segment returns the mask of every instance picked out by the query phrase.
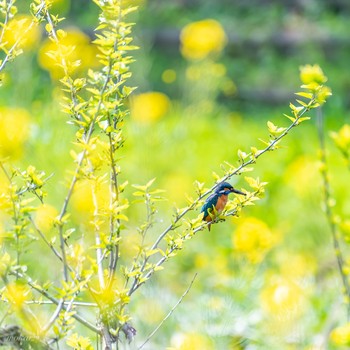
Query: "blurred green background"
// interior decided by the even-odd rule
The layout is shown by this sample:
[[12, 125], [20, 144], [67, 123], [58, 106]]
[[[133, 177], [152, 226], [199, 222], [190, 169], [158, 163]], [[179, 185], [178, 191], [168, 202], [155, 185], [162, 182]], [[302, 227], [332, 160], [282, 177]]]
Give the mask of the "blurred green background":
[[[249, 153], [251, 146], [264, 147], [259, 138], [268, 139], [266, 124], [269, 119], [281, 127], [289, 124], [283, 116], [299, 87], [299, 66], [307, 64], [319, 64], [327, 75], [333, 94], [323, 109], [326, 120], [328, 153], [332, 190], [336, 201], [335, 210], [344, 220], [350, 216], [348, 195], [349, 173], [346, 164], [328, 136], [329, 130], [337, 130], [349, 120], [350, 4], [347, 0], [215, 0], [139, 0], [140, 10], [133, 16], [135, 44], [141, 48], [134, 54], [132, 85], [139, 87], [130, 101], [131, 115], [125, 124], [126, 143], [121, 153], [122, 181], [128, 180], [130, 184], [143, 184], [156, 176], [156, 186], [165, 190], [166, 201], [159, 204], [158, 221], [152, 231], [151, 241], [170, 221], [174, 204], [180, 208], [186, 204], [185, 193], [194, 196], [193, 183], [197, 179], [210, 187], [214, 182], [212, 171], [221, 174], [220, 166], [225, 160], [236, 164], [238, 148]], [[133, 324], [138, 331], [136, 344], [140, 344], [164, 317], [188, 286], [194, 275], [198, 274], [190, 293], [144, 349], [277, 349], [338, 349], [344, 336], [350, 342], [350, 332], [347, 328], [331, 333], [333, 328], [346, 325], [346, 311], [330, 233], [322, 207], [323, 190], [319, 169], [319, 148], [316, 126], [316, 114], [311, 112], [311, 119], [292, 131], [283, 142], [283, 148], [263, 156], [249, 175], [267, 182], [266, 195], [256, 206], [245, 208], [240, 217], [214, 226], [210, 232], [201, 232], [158, 274], [136, 293], [130, 305]], [[0, 136], [7, 142], [14, 165], [24, 168], [31, 164], [53, 176], [47, 187], [49, 205], [59, 210], [66, 191], [64, 183], [74, 165], [69, 153], [75, 139], [73, 127], [67, 123], [68, 117], [61, 112], [62, 93], [57, 78], [57, 69], [46, 56], [49, 44], [43, 30], [33, 32], [24, 53], [8, 66], [4, 74], [0, 97], [1, 115], [20, 115], [3, 124]], [[60, 25], [69, 33], [68, 37], [77, 47], [83, 63], [81, 75], [90, 67], [96, 67], [95, 52], [90, 42], [97, 24], [98, 8], [86, 0], [60, 0], [54, 5], [56, 11], [67, 19]], [[133, 228], [143, 220], [144, 209], [140, 204], [131, 210], [124, 250], [132, 258]], [[76, 223], [84, 222], [84, 212], [78, 199], [72, 202]], [[9, 125], [16, 130], [25, 130], [18, 140], [4, 135]], [[230, 180], [238, 188], [248, 187], [242, 176]], [[18, 1], [20, 13], [28, 15], [28, 1]], [[49, 257], [40, 257], [40, 261], [51, 261]], [[50, 271], [42, 271], [43, 279]], [[130, 187], [125, 195], [133, 193]]]

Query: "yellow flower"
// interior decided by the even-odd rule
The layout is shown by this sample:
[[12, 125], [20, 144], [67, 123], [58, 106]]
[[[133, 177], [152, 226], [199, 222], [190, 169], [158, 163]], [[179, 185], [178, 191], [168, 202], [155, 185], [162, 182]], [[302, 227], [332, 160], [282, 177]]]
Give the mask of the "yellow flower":
[[213, 350], [214, 348], [213, 344], [211, 342], [208, 338], [201, 334], [195, 333], [188, 333], [186, 334], [181, 334], [176, 336], [173, 341], [175, 346], [175, 347], [170, 349], [183, 350]]
[[323, 104], [325, 103], [328, 98], [328, 97], [332, 95], [332, 93], [331, 89], [327, 86], [320, 86], [318, 90], [317, 91], [317, 96], [316, 98], [318, 103], [322, 105]]
[[[289, 165], [286, 172], [285, 171], [284, 181], [294, 190], [296, 194], [302, 198], [304, 197], [308, 197], [319, 185], [315, 180], [318, 174], [318, 168], [317, 163], [309, 157], [305, 156], [300, 156], [294, 160], [294, 162]], [[294, 176], [290, 176], [291, 173]]]
[[[58, 31], [59, 45], [48, 39], [43, 43], [39, 51], [38, 60], [41, 67], [49, 71], [52, 78], [55, 79], [61, 79], [64, 73], [62, 68], [57, 65], [62, 61], [63, 57], [70, 75], [74, 71], [81, 72], [93, 67], [100, 65], [96, 56], [98, 52], [97, 47], [90, 43], [90, 38], [78, 29], [74, 28], [66, 31]], [[81, 62], [77, 65], [75, 63], [77, 62]]]
[[97, 201], [97, 205], [100, 212], [102, 210], [104, 211], [108, 209], [109, 205], [109, 190], [107, 184], [98, 185], [93, 181], [83, 180], [78, 183], [72, 197], [72, 203], [74, 210], [78, 215], [80, 220], [85, 223], [89, 222], [92, 218], [95, 210], [95, 206], [94, 202], [93, 193], [95, 193]]
[[151, 123], [156, 121], [162, 118], [168, 111], [170, 107], [170, 101], [168, 97], [164, 94], [159, 92], [149, 92], [134, 96], [131, 101], [131, 115], [134, 120], [140, 122], [147, 123]]
[[121, 4], [122, 8], [127, 8], [131, 6], [139, 6], [144, 5], [142, 4], [146, 2], [146, 0], [121, 0]]
[[93, 349], [90, 339], [86, 337], [80, 336], [76, 333], [74, 333], [68, 337], [66, 341], [67, 345], [74, 349], [75, 350], [91, 350]]
[[150, 325], [155, 324], [159, 324], [164, 317], [164, 309], [163, 311], [162, 305], [163, 305], [159, 299], [149, 299], [147, 303], [141, 302], [141, 303], [137, 305], [137, 309], [139, 310], [141, 315], [142, 314], [147, 315], [147, 317], [144, 321], [146, 322]]
[[18, 108], [0, 108], [0, 157], [7, 157], [16, 158], [20, 157], [23, 151], [23, 146], [29, 135], [30, 117], [29, 113], [26, 110]]
[[185, 204], [184, 197], [184, 193], [190, 193], [193, 189], [193, 180], [188, 173], [181, 172], [175, 171], [170, 174], [166, 179], [166, 189], [168, 200], [171, 202], [175, 202], [181, 206]]
[[332, 137], [335, 143], [342, 151], [349, 152], [350, 148], [350, 125], [348, 124], [344, 124], [338, 132], [339, 133], [333, 132], [331, 133], [331, 137]]
[[343, 235], [344, 240], [348, 243], [350, 242], [350, 220], [345, 220], [341, 222], [339, 226], [340, 226], [340, 229]]
[[40, 29], [36, 23], [32, 23], [32, 17], [28, 15], [15, 15], [17, 16], [10, 20], [8, 24], [4, 28], [3, 43], [6, 43], [5, 48], [10, 49], [19, 39], [19, 48], [25, 49], [32, 48], [35, 44], [39, 42], [41, 35]]
[[25, 302], [29, 299], [30, 295], [30, 290], [25, 286], [21, 284], [17, 283], [14, 282], [7, 285], [2, 297], [9, 302], [12, 307], [16, 310], [18, 310], [22, 308]]
[[302, 306], [305, 300], [304, 291], [292, 280], [288, 279], [281, 276], [276, 277], [278, 278], [273, 278], [268, 284], [261, 292], [260, 297], [262, 303], [262, 307], [270, 314], [278, 316], [282, 315], [286, 315], [287, 318], [293, 318], [293, 316], [297, 316], [302, 310]]
[[176, 79], [176, 71], [172, 69], [166, 69], [162, 74], [162, 79], [165, 83], [169, 84], [173, 83]]
[[252, 263], [259, 263], [263, 259], [266, 254], [276, 243], [276, 239], [267, 225], [262, 221], [258, 219], [254, 218], [247, 218], [242, 220], [234, 233], [232, 238], [235, 250], [245, 255]]
[[0, 259], [0, 275], [6, 274], [5, 273], [6, 271], [9, 267], [11, 263], [11, 259], [10, 255], [6, 252], [5, 252]]
[[210, 260], [208, 256], [208, 254], [200, 253], [199, 253], [195, 255], [194, 261], [194, 265], [196, 269], [203, 269], [207, 268], [210, 264]]
[[55, 219], [58, 215], [59, 214], [57, 210], [57, 209], [52, 206], [47, 204], [42, 205], [37, 208], [35, 218], [35, 223], [39, 230], [40, 230], [45, 233], [49, 231], [50, 231], [54, 224]]
[[[70, 0], [50, 0], [50, 5], [51, 13], [57, 14], [58, 13], [63, 14], [61, 13], [65, 13], [69, 10], [70, 6]], [[48, 4], [48, 0], [46, 0], [47, 5]]]
[[332, 332], [330, 334], [330, 338], [332, 342], [336, 345], [341, 346], [349, 346], [350, 344], [350, 323], [348, 323], [346, 324], [338, 327], [332, 330]]
[[213, 53], [221, 53], [227, 42], [227, 38], [223, 28], [220, 23], [212, 19], [207, 19], [205, 20], [199, 21], [191, 23], [184, 27], [180, 35], [181, 47], [181, 53], [186, 59], [193, 60], [202, 59]]
[[309, 84], [314, 84], [320, 85], [326, 82], [327, 78], [324, 74], [322, 70], [319, 65], [307, 65], [300, 67], [300, 78], [303, 83], [304, 84], [308, 85]]
[[278, 264], [280, 268], [280, 273], [285, 276], [288, 276], [294, 278], [300, 278], [313, 275], [312, 274], [316, 271], [317, 267], [317, 262], [313, 256], [306, 254], [291, 253], [284, 251], [282, 251], [277, 253], [276, 259]]

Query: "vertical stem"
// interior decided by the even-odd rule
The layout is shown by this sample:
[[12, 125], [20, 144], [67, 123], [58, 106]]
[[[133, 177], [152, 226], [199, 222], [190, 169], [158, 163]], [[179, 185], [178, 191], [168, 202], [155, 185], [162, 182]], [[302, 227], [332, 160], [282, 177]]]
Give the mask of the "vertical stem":
[[334, 219], [334, 215], [330, 203], [331, 199], [329, 177], [327, 167], [326, 146], [325, 139], [324, 122], [324, 118], [321, 107], [317, 111], [317, 118], [318, 136], [320, 145], [322, 168], [321, 172], [323, 181], [324, 201], [326, 213], [332, 236], [333, 246], [336, 258], [339, 271], [342, 281], [344, 289], [345, 298], [347, 305], [347, 315], [348, 321], [350, 318], [350, 285], [348, 279], [344, 270], [344, 260], [342, 251], [340, 245], [340, 236]]
[[[117, 227], [115, 227], [115, 220], [113, 210], [114, 203], [118, 203], [119, 199], [118, 181], [117, 174], [116, 164], [114, 155], [115, 149], [113, 138], [111, 132], [108, 133], [109, 146], [110, 168], [110, 205], [111, 209], [110, 218], [110, 239], [111, 241], [115, 233], [118, 239], [120, 235], [120, 221], [121, 220], [117, 219]], [[116, 245], [112, 247], [110, 258], [109, 269], [109, 279], [108, 284], [111, 288], [118, 260], [119, 252], [119, 242]], [[112, 127], [110, 117], [108, 114], [108, 123], [109, 127]]]
[[96, 193], [96, 183], [92, 188], [92, 194], [94, 209], [94, 217], [95, 233], [96, 251], [96, 255], [98, 271], [99, 282], [101, 290], [105, 289], [105, 284], [103, 270], [103, 258], [101, 246], [101, 242], [98, 224], [98, 203]]

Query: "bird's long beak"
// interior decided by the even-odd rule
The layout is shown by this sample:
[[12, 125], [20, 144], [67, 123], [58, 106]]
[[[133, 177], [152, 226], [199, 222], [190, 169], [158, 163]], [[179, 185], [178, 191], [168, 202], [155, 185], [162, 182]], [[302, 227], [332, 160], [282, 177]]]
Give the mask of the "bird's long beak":
[[231, 192], [243, 195], [245, 196], [246, 194], [236, 189], [232, 188], [231, 191]]

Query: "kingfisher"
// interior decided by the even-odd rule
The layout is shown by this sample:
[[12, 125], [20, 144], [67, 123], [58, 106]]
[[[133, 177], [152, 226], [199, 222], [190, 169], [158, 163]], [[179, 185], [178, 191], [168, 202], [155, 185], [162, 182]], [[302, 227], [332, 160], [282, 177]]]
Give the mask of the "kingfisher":
[[211, 224], [213, 220], [213, 218], [216, 213], [219, 214], [222, 212], [226, 205], [228, 200], [228, 195], [231, 193], [235, 193], [246, 196], [246, 194], [234, 188], [231, 184], [227, 182], [222, 182], [224, 183], [219, 184], [212, 195], [207, 198], [204, 204], [201, 209], [201, 213], [203, 213], [203, 220], [208, 222], [208, 230], [210, 231]]

